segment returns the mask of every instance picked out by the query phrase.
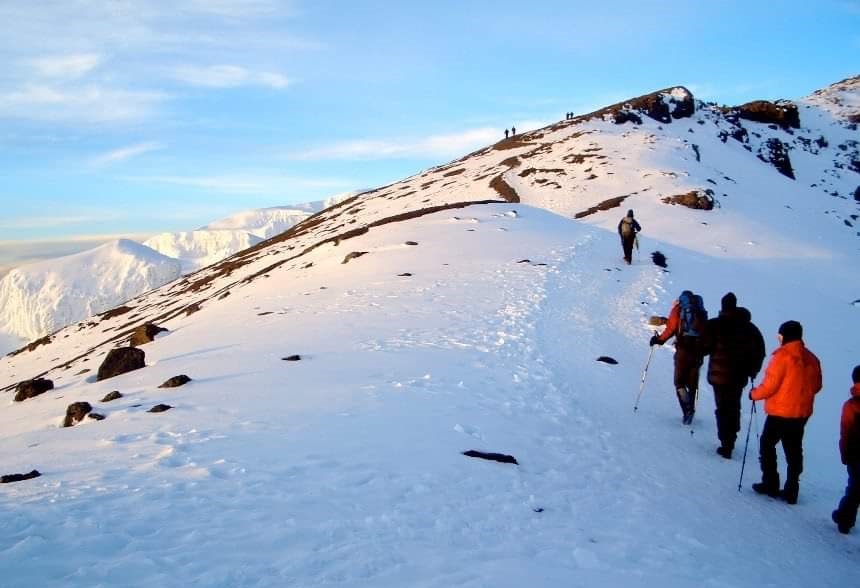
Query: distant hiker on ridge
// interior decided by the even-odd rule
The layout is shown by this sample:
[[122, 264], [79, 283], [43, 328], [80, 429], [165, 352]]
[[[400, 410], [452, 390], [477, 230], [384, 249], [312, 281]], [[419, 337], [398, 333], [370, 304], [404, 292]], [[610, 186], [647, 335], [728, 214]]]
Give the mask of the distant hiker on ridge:
[[509, 137], [509, 130], [506, 128], [504, 132], [505, 132], [505, 139], [508, 139]]
[[840, 533], [847, 534], [855, 524], [858, 510], [860, 506], [860, 364], [853, 369], [852, 375], [853, 385], [851, 389], [851, 398], [844, 403], [841, 415], [841, 432], [839, 446], [842, 463], [847, 466], [848, 474], [848, 485], [837, 509], [832, 514], [832, 519], [837, 525]]
[[641, 227], [638, 222], [634, 219], [634, 214], [632, 209], [628, 211], [626, 216], [621, 219], [618, 226], [618, 231], [622, 244], [624, 259], [629, 266], [632, 262], [632, 253], [637, 234], [641, 231]]
[[662, 345], [672, 337], [675, 336], [674, 377], [674, 383], [678, 400], [683, 414], [683, 424], [691, 425], [695, 411], [695, 405], [698, 388], [699, 374], [702, 358], [700, 346], [700, 337], [704, 330], [707, 320], [707, 315], [701, 297], [685, 289], [674, 303], [663, 333], [651, 337], [650, 345]]
[[[803, 470], [803, 459], [802, 444], [805, 425], [813, 412], [814, 397], [822, 387], [822, 375], [819, 359], [806, 348], [802, 339], [803, 332], [802, 325], [796, 321], [787, 321], [781, 325], [778, 331], [778, 339], [781, 346], [774, 352], [766, 370], [764, 381], [749, 392], [752, 400], [765, 400], [765, 410], [767, 416], [760, 439], [760, 461], [763, 481], [751, 485], [756, 493], [784, 499], [788, 504], [797, 504], [799, 489], [799, 477]], [[780, 481], [777, 466], [776, 446], [781, 440], [787, 464], [787, 477], [784, 488], [780, 492]]]
[[760, 331], [751, 321], [751, 313], [746, 309], [737, 307], [737, 297], [731, 291], [722, 298], [720, 314], [707, 322], [702, 342], [702, 353], [710, 356], [707, 377], [714, 390], [716, 408], [715, 412], [718, 436], [721, 443], [716, 452], [726, 459], [731, 459], [732, 453], [741, 424], [741, 401], [743, 389], [749, 381], [756, 378], [765, 357], [765, 344]]
[[512, 137], [516, 135], [516, 131], [515, 127], [512, 126], [511, 131], [511, 135]]

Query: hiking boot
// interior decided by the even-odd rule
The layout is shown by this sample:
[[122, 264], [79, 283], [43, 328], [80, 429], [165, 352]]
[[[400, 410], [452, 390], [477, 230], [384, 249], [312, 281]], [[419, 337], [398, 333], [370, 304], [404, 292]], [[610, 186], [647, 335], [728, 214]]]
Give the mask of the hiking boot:
[[796, 484], [786, 484], [783, 490], [779, 493], [779, 497], [783, 500], [788, 504], [793, 505], [797, 504], [799, 491], [799, 486]]
[[752, 489], [758, 494], [766, 495], [777, 499], [780, 495], [780, 491], [778, 485], [774, 485], [763, 482], [760, 482], [752, 484]]
[[716, 449], [716, 453], [722, 457], [726, 459], [730, 460], [732, 456], [733, 448], [725, 446], [721, 446]]
[[838, 531], [843, 534], [848, 534], [851, 529], [848, 525], [844, 523], [839, 515], [839, 509], [832, 511], [832, 518], [833, 522], [837, 524]]

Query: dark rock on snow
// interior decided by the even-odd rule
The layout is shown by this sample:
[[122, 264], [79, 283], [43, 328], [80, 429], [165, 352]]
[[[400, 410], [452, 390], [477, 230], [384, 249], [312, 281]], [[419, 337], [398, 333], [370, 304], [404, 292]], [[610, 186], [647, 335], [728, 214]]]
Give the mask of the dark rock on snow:
[[13, 401], [20, 402], [32, 398], [50, 390], [54, 387], [53, 382], [50, 380], [42, 378], [36, 378], [34, 379], [20, 382], [16, 387], [16, 393]]
[[407, 241], [406, 240], [405, 245], [412, 246], [417, 246], [418, 244], [417, 242], [413, 241]]
[[157, 413], [164, 412], [173, 408], [172, 406], [164, 404], [157, 404], [148, 410], [147, 412], [153, 413]]
[[344, 264], [348, 263], [351, 260], [363, 256], [369, 252], [363, 251], [353, 251], [346, 255], [344, 259], [341, 263]]
[[148, 343], [154, 340], [156, 335], [162, 332], [166, 332], [167, 328], [160, 327], [152, 323], [146, 323], [137, 327], [132, 334], [130, 340], [130, 345], [134, 347]]
[[145, 367], [145, 352], [135, 347], [121, 347], [110, 350], [98, 370], [97, 377], [97, 382], [135, 370]]
[[287, 361], [299, 361], [301, 360], [301, 356], [296, 354], [297, 355], [292, 355], [285, 357], [282, 358], [282, 360]]
[[28, 473], [24, 474], [9, 474], [0, 476], [0, 483], [4, 484], [7, 483], [17, 482], [32, 479], [41, 476], [40, 472], [34, 469]]
[[775, 124], [784, 129], [791, 128], [800, 129], [800, 124], [799, 113], [797, 107], [794, 103], [783, 101], [772, 102], [764, 100], [759, 100], [744, 104], [735, 108], [739, 117], [748, 120], [768, 124]]
[[488, 453], [475, 450], [463, 451], [463, 455], [482, 459], [495, 461], [503, 463], [509, 463], [518, 465], [517, 461], [513, 456], [505, 454], [495, 453]]
[[609, 356], [601, 356], [596, 359], [596, 361], [606, 363], [612, 365], [617, 365], [618, 361], [613, 358]]
[[414, 274], [412, 274], [408, 272], [403, 272], [405, 273], [398, 274], [398, 277], [410, 277]]
[[105, 403], [124, 397], [119, 391], [113, 391], [105, 395], [101, 400], [101, 402]]
[[713, 191], [709, 189], [704, 191], [698, 190], [694, 190], [684, 194], [676, 195], [662, 198], [663, 203], [675, 205], [678, 204], [692, 209], [705, 210], [712, 210], [714, 207]]
[[181, 386], [191, 381], [191, 378], [184, 374], [182, 374], [170, 378], [160, 385], [159, 388], [172, 388]]
[[667, 263], [667, 259], [664, 254], [658, 251], [654, 251], [656, 252], [652, 252], [651, 257], [654, 264], [662, 268], [666, 268], [668, 267]]
[[69, 405], [67, 409], [63, 427], [70, 427], [83, 420], [87, 414], [91, 413], [92, 407], [88, 402], [76, 402]]
[[88, 419], [89, 418], [98, 421], [104, 420], [106, 418], [103, 414], [91, 412], [87, 414]]

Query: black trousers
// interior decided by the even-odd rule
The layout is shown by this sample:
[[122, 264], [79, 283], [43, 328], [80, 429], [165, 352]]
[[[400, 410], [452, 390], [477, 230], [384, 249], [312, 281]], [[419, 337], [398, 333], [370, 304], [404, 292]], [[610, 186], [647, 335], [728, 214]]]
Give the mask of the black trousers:
[[676, 342], [676, 350], [674, 358], [674, 382], [680, 407], [685, 415], [694, 413], [695, 404], [698, 387], [702, 358], [695, 349], [695, 344], [690, 338]]
[[847, 466], [848, 476], [848, 483], [844, 495], [839, 504], [837, 517], [847, 526], [850, 528], [855, 525], [857, 516], [858, 508], [860, 508], [860, 463], [854, 463]]
[[621, 237], [622, 246], [624, 254], [624, 258], [628, 264], [632, 262], [632, 255], [634, 244], [635, 239], [635, 235], [628, 238]]
[[802, 444], [805, 426], [809, 417], [797, 418], [790, 418], [768, 415], [760, 439], [760, 461], [762, 472], [762, 482], [771, 487], [779, 487], [779, 475], [777, 465], [776, 445], [781, 442], [783, 447], [787, 464], [787, 470], [786, 487], [797, 487], [803, 468], [803, 455]]
[[716, 407], [715, 412], [718, 436], [723, 447], [733, 448], [741, 427], [741, 402], [743, 386], [725, 385], [713, 385]]

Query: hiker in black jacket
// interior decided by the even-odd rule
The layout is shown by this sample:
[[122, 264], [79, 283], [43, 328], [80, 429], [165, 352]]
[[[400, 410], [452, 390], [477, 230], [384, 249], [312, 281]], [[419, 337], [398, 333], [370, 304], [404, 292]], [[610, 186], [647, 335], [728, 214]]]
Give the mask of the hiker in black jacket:
[[618, 232], [620, 236], [625, 260], [628, 265], [632, 263], [632, 253], [637, 233], [641, 231], [641, 227], [638, 222], [634, 219], [634, 214], [632, 209], [627, 211], [627, 215], [620, 220], [618, 227]]
[[722, 457], [730, 459], [740, 429], [742, 392], [748, 381], [754, 379], [760, 370], [765, 356], [764, 340], [759, 330], [751, 321], [751, 315], [747, 309], [737, 307], [737, 297], [729, 291], [721, 300], [721, 310], [718, 317], [708, 320], [702, 342], [702, 353], [710, 356], [708, 368], [708, 380], [714, 390], [716, 408], [715, 412], [718, 434], [721, 445], [716, 451]]

